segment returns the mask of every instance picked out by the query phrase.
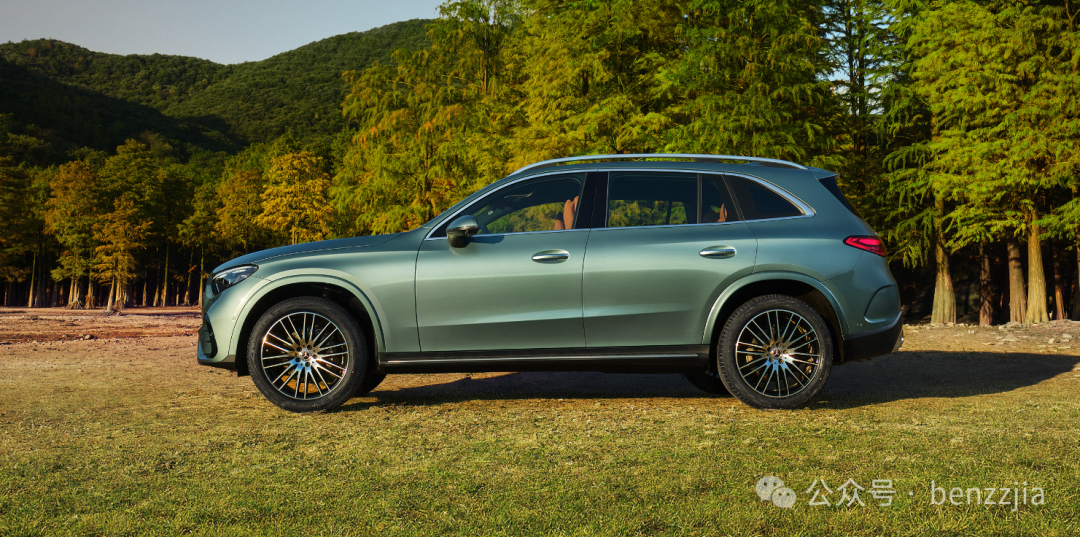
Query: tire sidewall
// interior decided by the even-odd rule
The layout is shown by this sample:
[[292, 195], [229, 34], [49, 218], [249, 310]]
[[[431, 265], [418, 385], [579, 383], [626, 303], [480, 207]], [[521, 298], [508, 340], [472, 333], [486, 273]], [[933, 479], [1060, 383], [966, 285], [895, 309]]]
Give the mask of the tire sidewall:
[[[249, 372], [258, 390], [269, 400], [282, 409], [293, 412], [310, 412], [331, 410], [340, 406], [350, 399], [363, 381], [365, 374], [369, 369], [368, 347], [363, 333], [353, 317], [344, 308], [329, 300], [316, 297], [298, 297], [285, 300], [273, 306], [260, 317], [253, 327], [248, 339], [247, 357]], [[309, 312], [323, 316], [337, 326], [350, 349], [349, 361], [342, 379], [328, 395], [316, 399], [298, 400], [286, 396], [275, 389], [261, 366], [261, 342], [268, 330], [280, 319], [287, 315], [299, 312]]]
[[[718, 341], [717, 365], [721, 380], [732, 395], [748, 405], [764, 409], [792, 408], [804, 404], [819, 393], [827, 381], [832, 367], [834, 350], [832, 332], [829, 326], [820, 314], [803, 301], [787, 295], [766, 295], [752, 299], [741, 306], [730, 316], [725, 324]], [[736, 345], [739, 335], [750, 320], [766, 310], [783, 309], [791, 311], [803, 317], [819, 335], [820, 349], [820, 365], [814, 376], [804, 389], [792, 395], [780, 398], [768, 397], [754, 390], [739, 373], [736, 357]]]

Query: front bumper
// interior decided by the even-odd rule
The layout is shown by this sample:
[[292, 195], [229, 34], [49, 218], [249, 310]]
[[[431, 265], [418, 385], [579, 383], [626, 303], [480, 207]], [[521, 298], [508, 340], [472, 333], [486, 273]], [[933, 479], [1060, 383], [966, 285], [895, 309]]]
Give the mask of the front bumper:
[[204, 295], [203, 321], [199, 331], [199, 343], [197, 347], [198, 364], [233, 370], [237, 370], [237, 342], [235, 341], [240, 323], [240, 315], [244, 307], [256, 292], [260, 288], [268, 282], [253, 275], [215, 296], [208, 285]]
[[841, 363], [866, 360], [875, 357], [889, 354], [899, 349], [904, 342], [902, 315], [898, 315], [894, 322], [885, 327], [849, 336], [844, 338], [843, 359]]

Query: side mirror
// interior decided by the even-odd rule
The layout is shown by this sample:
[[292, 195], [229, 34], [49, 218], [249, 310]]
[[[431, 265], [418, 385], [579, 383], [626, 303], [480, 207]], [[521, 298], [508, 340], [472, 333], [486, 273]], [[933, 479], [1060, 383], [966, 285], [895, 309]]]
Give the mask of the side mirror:
[[474, 216], [470, 215], [464, 215], [454, 220], [448, 227], [446, 231], [448, 241], [451, 247], [457, 248], [461, 248], [467, 245], [468, 241], [468, 237], [475, 235], [479, 230], [479, 226]]

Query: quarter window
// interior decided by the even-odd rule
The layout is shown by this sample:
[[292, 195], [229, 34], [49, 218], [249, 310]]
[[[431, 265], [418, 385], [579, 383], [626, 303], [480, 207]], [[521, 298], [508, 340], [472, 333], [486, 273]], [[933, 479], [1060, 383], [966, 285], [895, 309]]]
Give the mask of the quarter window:
[[803, 215], [802, 211], [788, 200], [758, 182], [736, 176], [727, 176], [742, 213], [746, 220], [753, 220], [783, 218]]

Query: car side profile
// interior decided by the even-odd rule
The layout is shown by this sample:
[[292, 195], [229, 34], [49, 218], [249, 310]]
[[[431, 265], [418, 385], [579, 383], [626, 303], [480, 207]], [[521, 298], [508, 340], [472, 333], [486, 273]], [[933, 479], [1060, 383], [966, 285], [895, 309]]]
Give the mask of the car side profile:
[[473, 194], [424, 225], [405, 233], [347, 238], [276, 248], [241, 256], [218, 267], [206, 286], [197, 361], [251, 375], [257, 388], [275, 405], [293, 412], [329, 410], [372, 390], [390, 373], [586, 370], [608, 372], [680, 373], [706, 393], [728, 393], [754, 408], [790, 408], [806, 403], [822, 389], [833, 365], [888, 354], [903, 343], [899, 293], [886, 261], [883, 243], [840, 193], [834, 173], [781, 160], [719, 155], [644, 154], [587, 156], [546, 161], [527, 166]]

